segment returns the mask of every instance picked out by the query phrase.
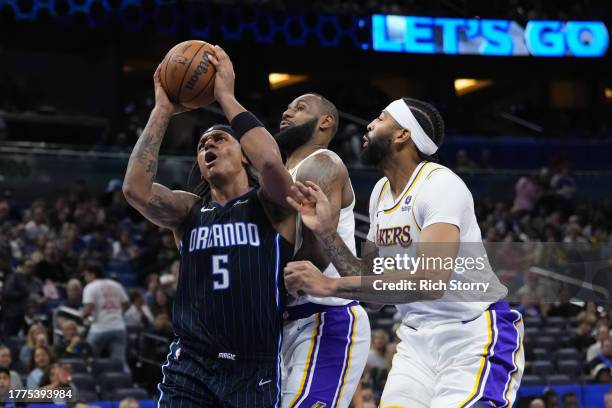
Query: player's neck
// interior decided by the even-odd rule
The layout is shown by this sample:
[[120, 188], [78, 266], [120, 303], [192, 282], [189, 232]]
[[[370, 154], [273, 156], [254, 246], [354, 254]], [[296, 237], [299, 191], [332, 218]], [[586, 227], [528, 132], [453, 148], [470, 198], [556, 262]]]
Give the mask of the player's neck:
[[219, 204], [223, 205], [230, 200], [234, 198], [245, 194], [249, 191], [250, 187], [248, 183], [248, 179], [245, 175], [245, 177], [237, 177], [233, 182], [225, 183], [219, 185], [215, 185], [211, 184], [210, 188], [211, 194], [211, 199]]
[[383, 168], [383, 172], [389, 181], [389, 185], [393, 196], [396, 197], [401, 194], [420, 162], [402, 159], [402, 160], [395, 159], [386, 161], [385, 165]]
[[321, 143], [306, 143], [298, 148], [293, 152], [289, 155], [286, 161], [286, 167], [290, 169], [296, 166], [303, 160], [310, 155], [316, 151], [322, 149], [327, 149], [327, 144]]

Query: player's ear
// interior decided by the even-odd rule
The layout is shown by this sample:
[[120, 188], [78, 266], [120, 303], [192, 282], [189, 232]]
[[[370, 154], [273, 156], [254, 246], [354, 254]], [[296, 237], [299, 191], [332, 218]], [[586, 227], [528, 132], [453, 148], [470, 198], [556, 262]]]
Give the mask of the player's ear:
[[409, 140], [411, 139], [411, 134], [410, 130], [402, 128], [398, 128], [396, 132], [394, 132], [393, 138], [393, 142], [396, 143], [401, 144], [405, 143]]
[[320, 119], [319, 120], [319, 129], [324, 130], [328, 129], [333, 127], [335, 121], [332, 115], [326, 114], [328, 115], [322, 115]]

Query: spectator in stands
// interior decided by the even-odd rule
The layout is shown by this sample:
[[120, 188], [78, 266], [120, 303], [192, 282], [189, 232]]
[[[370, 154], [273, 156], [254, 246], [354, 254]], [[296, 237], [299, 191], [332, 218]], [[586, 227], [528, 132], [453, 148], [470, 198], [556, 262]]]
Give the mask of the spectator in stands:
[[545, 408], [545, 404], [543, 400], [541, 398], [537, 398], [533, 400], [532, 400], [529, 405], [529, 408]]
[[592, 325], [593, 325], [597, 322], [598, 318], [597, 305], [593, 302], [590, 301], [586, 303], [585, 311], [584, 310], [578, 314], [577, 319], [580, 321], [585, 321]]
[[119, 238], [113, 242], [112, 247], [112, 253], [111, 257], [113, 260], [124, 261], [130, 261], [136, 258], [140, 255], [140, 251], [138, 246], [133, 242], [133, 238], [128, 229], [124, 228], [119, 231]]
[[[72, 396], [76, 395], [77, 390], [75, 385], [71, 383], [71, 369], [69, 365], [60, 366], [59, 364], [52, 364], [45, 372], [45, 373], [41, 379], [41, 383], [40, 388], [46, 390], [58, 390], [60, 389], [69, 391]], [[64, 402], [66, 398], [54, 400], [48, 397], [47, 401], [60, 403]]]
[[61, 323], [62, 336], [58, 338], [57, 344], [55, 346], [55, 353], [58, 358], [76, 358], [89, 356], [91, 353], [90, 346], [80, 338], [78, 325], [73, 320], [67, 319]]
[[610, 391], [609, 391], [605, 394], [604, 399], [605, 408], [612, 408], [612, 390]]
[[611, 369], [607, 367], [602, 363], [594, 367], [591, 371], [591, 376], [594, 383], [601, 384], [612, 384], [612, 374]]
[[82, 284], [78, 279], [74, 278], [68, 281], [66, 285], [66, 298], [62, 305], [68, 307], [79, 310], [82, 308]]
[[36, 346], [33, 354], [30, 365], [31, 370], [27, 377], [27, 389], [32, 390], [39, 388], [44, 373], [54, 362], [54, 357], [52, 351], [46, 346]]
[[180, 263], [178, 260], [174, 260], [166, 273], [160, 276], [159, 282], [162, 287], [169, 296], [171, 298], [173, 298], [178, 284], [179, 272], [179, 267]]
[[32, 204], [30, 211], [31, 211], [31, 219], [26, 223], [25, 228], [25, 235], [27, 240], [31, 243], [37, 242], [40, 236], [43, 235], [47, 236], [50, 232], [46, 219], [45, 206], [42, 201], [37, 201]]
[[374, 391], [371, 387], [367, 386], [361, 387], [361, 391], [362, 401], [364, 404], [369, 402], [374, 403], [375, 403], [374, 395]]
[[145, 279], [147, 290], [144, 295], [145, 301], [149, 304], [154, 302], [155, 296], [155, 292], [159, 284], [159, 274], [155, 273], [152, 273], [147, 275], [146, 279]]
[[[34, 264], [31, 260], [26, 260], [22, 267], [17, 268], [16, 272], [9, 275], [5, 282], [3, 293], [4, 305], [3, 311], [4, 329], [6, 335], [10, 336], [17, 335], [21, 330], [25, 330], [25, 323], [24, 318], [30, 301], [43, 302], [42, 287], [42, 283], [34, 274]], [[27, 360], [29, 362], [29, 355]]]
[[558, 401], [559, 399], [557, 394], [554, 390], [550, 389], [547, 389], [543, 394], [543, 398], [545, 402], [546, 408], [558, 408]]
[[118, 283], [110, 279], [105, 279], [103, 270], [100, 264], [90, 262], [85, 269], [84, 278], [87, 283], [83, 292], [83, 315], [92, 323], [88, 334], [87, 341], [93, 348], [94, 354], [97, 356], [106, 351], [110, 352], [110, 357], [117, 359], [125, 363], [126, 359], [126, 353], [127, 337], [126, 328], [122, 313], [128, 306], [128, 298], [122, 286]]
[[568, 392], [562, 395], [563, 408], [579, 408], [579, 404], [578, 399], [576, 394], [572, 392]]
[[127, 397], [120, 401], [119, 406], [119, 408], [140, 408], [139, 402], [134, 398], [130, 397]]
[[602, 363], [606, 367], [612, 369], [612, 340], [608, 338], [602, 342], [601, 351], [598, 355], [588, 362], [589, 367], [593, 368]]
[[609, 332], [609, 327], [606, 325], [598, 325], [596, 332], [596, 342], [589, 347], [587, 351], [586, 357], [586, 361], [589, 362], [598, 356], [602, 352], [602, 348], [604, 341], [610, 339]]
[[43, 281], [48, 281], [64, 283], [67, 279], [67, 273], [59, 258], [55, 242], [50, 241], [45, 244], [43, 256], [45, 257], [36, 265], [36, 276]]
[[158, 287], [155, 289], [153, 302], [150, 303], [150, 308], [152, 312], [155, 316], [164, 313], [169, 315], [171, 311], [171, 306], [168, 295], [162, 287]]
[[15, 371], [11, 369], [12, 362], [12, 358], [10, 349], [6, 346], [2, 345], [0, 348], [0, 368], [9, 370], [10, 380], [13, 388], [18, 389], [23, 388], [22, 380], [19, 374]]
[[461, 172], [474, 170], [478, 167], [477, 164], [470, 159], [466, 151], [462, 149], [459, 149], [456, 154], [456, 171]]
[[94, 259], [98, 260], [102, 263], [106, 263], [111, 257], [113, 248], [111, 240], [106, 235], [105, 227], [101, 225], [96, 225], [91, 234], [87, 235], [84, 239], [85, 240], [87, 253]]
[[527, 293], [521, 297], [521, 302], [517, 309], [523, 316], [528, 316], [542, 318], [543, 315], [538, 300], [538, 298], [535, 294]]
[[82, 400], [78, 400], [80, 401], [76, 401], [73, 405], [67, 405], [71, 408], [89, 408], [89, 406], [87, 402]]
[[27, 365], [29, 365], [32, 359], [32, 355], [34, 350], [37, 346], [46, 346], [48, 343], [47, 335], [45, 327], [41, 323], [36, 323], [31, 325], [28, 331], [26, 344], [21, 348], [19, 357], [21, 362]]
[[170, 338], [173, 334], [171, 322], [170, 318], [168, 313], [163, 312], [156, 315], [154, 319], [153, 326], [153, 333], [162, 336]]
[[139, 327], [147, 327], [152, 325], [155, 318], [148, 305], [145, 303], [144, 298], [141, 292], [137, 290], [134, 290], [129, 293], [130, 305], [124, 315], [126, 326]]
[[553, 305], [551, 307], [548, 314], [549, 316], [553, 316], [569, 318], [577, 316], [580, 313], [581, 309], [578, 305], [573, 304], [570, 302], [571, 298], [571, 292], [568, 285], [567, 287], [565, 284], [559, 293], [559, 298], [557, 302]]
[[371, 335], [372, 337], [371, 345], [366, 364], [370, 367], [383, 368], [381, 369], [388, 368], [386, 363], [385, 356], [387, 345], [389, 341], [389, 336], [385, 331], [381, 329], [376, 329], [378, 330], [373, 330]]
[[4, 401], [8, 401], [9, 391], [16, 388], [11, 381], [11, 375], [8, 369], [4, 367], [0, 367], [0, 403], [1, 405]]
[[541, 195], [541, 190], [535, 175], [522, 176], [516, 183], [514, 188], [515, 190], [515, 194], [514, 203], [512, 208], [512, 212], [518, 214], [529, 213], [533, 212]]
[[570, 340], [568, 346], [577, 348], [580, 352], [584, 352], [595, 341], [592, 335], [592, 324], [584, 320], [578, 322], [578, 326], [574, 335]]

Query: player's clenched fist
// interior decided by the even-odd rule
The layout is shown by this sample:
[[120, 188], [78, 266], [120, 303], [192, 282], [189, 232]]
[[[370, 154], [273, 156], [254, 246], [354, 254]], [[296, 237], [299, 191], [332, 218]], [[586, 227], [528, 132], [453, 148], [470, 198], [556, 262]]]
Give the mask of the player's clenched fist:
[[285, 281], [286, 288], [290, 294], [296, 297], [300, 294], [306, 293], [314, 296], [325, 297], [331, 296], [335, 293], [336, 287], [336, 279], [332, 279], [325, 276], [318, 268], [308, 261], [296, 261], [288, 263], [284, 269]]

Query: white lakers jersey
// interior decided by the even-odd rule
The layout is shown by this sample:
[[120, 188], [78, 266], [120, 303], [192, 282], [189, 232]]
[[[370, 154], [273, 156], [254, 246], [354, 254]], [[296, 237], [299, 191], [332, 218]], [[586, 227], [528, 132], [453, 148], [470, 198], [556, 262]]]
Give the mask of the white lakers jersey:
[[[355, 223], [353, 211], [355, 204], [355, 196], [353, 192], [353, 200], [348, 206], [340, 210], [337, 232], [342, 239], [353, 254], [356, 254], [356, 247], [354, 235]], [[316, 297], [309, 295], [299, 297], [289, 305], [293, 306], [309, 302], [326, 305], [344, 305], [350, 303], [351, 300], [330, 297], [326, 298]], [[289, 171], [295, 181], [300, 167], [305, 162], [312, 157], [318, 154], [326, 154], [336, 159], [340, 159], [338, 155], [332, 151], [327, 149], [319, 149], [308, 156], [291, 169]], [[301, 247], [302, 241], [302, 225], [300, 217], [298, 213], [296, 229], [296, 252]], [[330, 263], [323, 273], [326, 277], [336, 278], [340, 276], [334, 265]], [[349, 178], [349, 184], [353, 189]]]
[[403, 316], [403, 323], [414, 327], [431, 322], [460, 321], [472, 319], [478, 316], [492, 303], [504, 297], [507, 291], [494, 274], [486, 257], [479, 227], [475, 216], [473, 198], [467, 187], [459, 177], [449, 169], [436, 163], [422, 162], [417, 167], [403, 190], [397, 197], [393, 197], [387, 177], [378, 181], [372, 192], [369, 209], [370, 223], [368, 239], [377, 245], [380, 257], [393, 257], [406, 254], [413, 258], [417, 256], [416, 247], [422, 230], [433, 223], [448, 223], [458, 226], [460, 233], [460, 249], [456, 258], [481, 257], [482, 267], [476, 267], [472, 261], [468, 269], [455, 267], [449, 281], [464, 283], [488, 283], [486, 296], [480, 297], [463, 295], [458, 291], [447, 290], [441, 298], [433, 301], [421, 301], [396, 306]]

